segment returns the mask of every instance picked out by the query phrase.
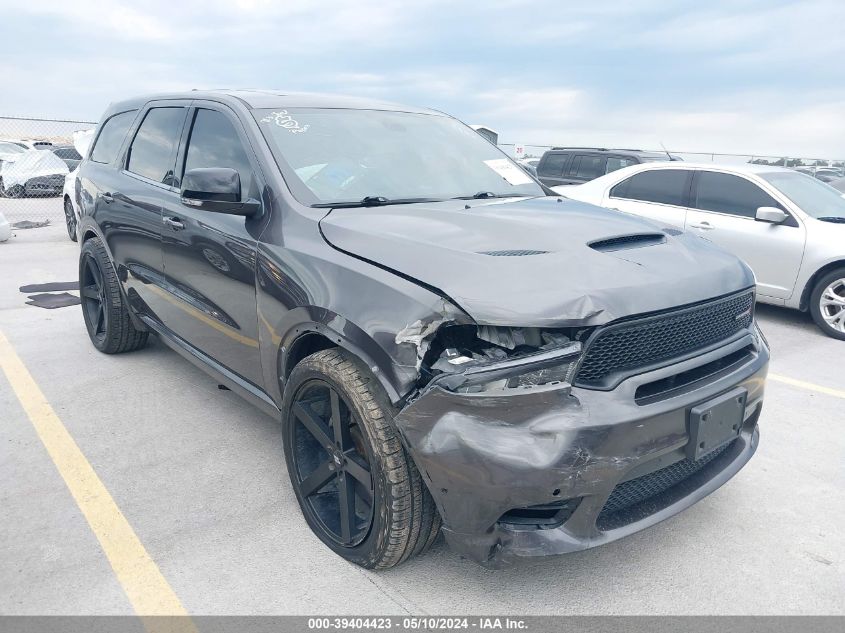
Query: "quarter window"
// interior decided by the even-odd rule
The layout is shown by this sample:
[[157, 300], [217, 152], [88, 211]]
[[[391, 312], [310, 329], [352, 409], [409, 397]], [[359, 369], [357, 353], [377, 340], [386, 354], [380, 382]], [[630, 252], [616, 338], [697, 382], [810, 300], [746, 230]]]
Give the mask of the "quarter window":
[[547, 176], [561, 176], [567, 158], [567, 154], [549, 154], [537, 169], [539, 174]]
[[185, 109], [181, 107], [162, 107], [150, 109], [146, 115], [134, 139], [130, 148], [127, 170], [151, 180], [169, 185], [174, 185], [173, 171], [175, 159], [175, 149], [178, 143], [185, 116]]
[[240, 174], [242, 201], [247, 198], [254, 181], [252, 168], [238, 133], [229, 119], [223, 114], [215, 110], [197, 109], [185, 158], [184, 171], [197, 168], [223, 167], [234, 169]]
[[623, 198], [679, 206], [683, 206], [690, 172], [686, 170], [662, 169], [657, 169], [638, 173], [613, 187], [610, 193], [611, 197]]
[[137, 111], [133, 110], [114, 115], [105, 122], [97, 138], [91, 154], [91, 160], [95, 162], [108, 164], [114, 160], [135, 117]]
[[767, 193], [757, 185], [743, 178], [734, 175], [705, 171], [701, 171], [698, 176], [696, 191], [693, 198], [693, 206], [698, 209], [745, 217], [754, 218], [759, 207], [767, 206], [780, 208], [779, 204]]

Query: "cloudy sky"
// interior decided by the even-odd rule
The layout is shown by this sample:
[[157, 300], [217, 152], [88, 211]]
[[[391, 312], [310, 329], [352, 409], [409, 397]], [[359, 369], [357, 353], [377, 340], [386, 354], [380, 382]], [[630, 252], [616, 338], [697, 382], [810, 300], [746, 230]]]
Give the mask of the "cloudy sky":
[[472, 3], [453, 0], [276, 0], [171, 1], [0, 0], [0, 115], [97, 119], [109, 101], [140, 93], [192, 88], [246, 87], [368, 95], [445, 110], [470, 123], [481, 123], [497, 129], [503, 142], [660, 148], [660, 142], [674, 150], [845, 158], [845, 3], [841, 0], [656, 0], [600, 1], [490, 0]]

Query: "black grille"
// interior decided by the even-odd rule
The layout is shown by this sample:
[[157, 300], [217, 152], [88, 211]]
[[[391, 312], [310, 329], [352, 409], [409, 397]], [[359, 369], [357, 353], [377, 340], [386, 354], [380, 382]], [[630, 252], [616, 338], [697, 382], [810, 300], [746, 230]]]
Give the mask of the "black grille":
[[734, 443], [730, 442], [706, 454], [697, 460], [687, 458], [656, 471], [622, 483], [615, 487], [598, 517], [597, 526], [606, 528], [614, 523], [612, 515], [663, 493], [698, 472], [708, 464], [728, 450]]
[[749, 291], [738, 295], [666, 313], [610, 325], [598, 331], [588, 343], [584, 359], [577, 373], [575, 385], [587, 387], [610, 388], [614, 376], [634, 373], [638, 369], [655, 366], [678, 358], [726, 339], [752, 324], [753, 316], [753, 292]]

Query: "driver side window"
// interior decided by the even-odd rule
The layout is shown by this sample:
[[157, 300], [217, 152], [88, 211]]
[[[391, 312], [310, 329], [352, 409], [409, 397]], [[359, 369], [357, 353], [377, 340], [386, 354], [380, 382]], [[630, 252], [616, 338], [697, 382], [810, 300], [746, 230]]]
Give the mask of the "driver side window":
[[257, 184], [252, 167], [240, 138], [230, 120], [221, 112], [200, 108], [196, 110], [188, 143], [182, 175], [188, 170], [198, 168], [231, 168], [239, 172], [241, 185], [241, 202], [251, 197], [257, 197]]

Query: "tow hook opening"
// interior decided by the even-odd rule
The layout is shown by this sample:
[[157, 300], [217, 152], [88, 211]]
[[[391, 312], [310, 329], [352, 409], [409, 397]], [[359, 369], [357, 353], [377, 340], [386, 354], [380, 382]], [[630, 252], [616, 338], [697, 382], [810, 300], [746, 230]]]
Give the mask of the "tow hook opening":
[[511, 529], [527, 530], [542, 529], [553, 529], [559, 527], [569, 519], [577, 508], [582, 498], [577, 497], [544, 504], [512, 509], [504, 513], [499, 519], [497, 523]]

